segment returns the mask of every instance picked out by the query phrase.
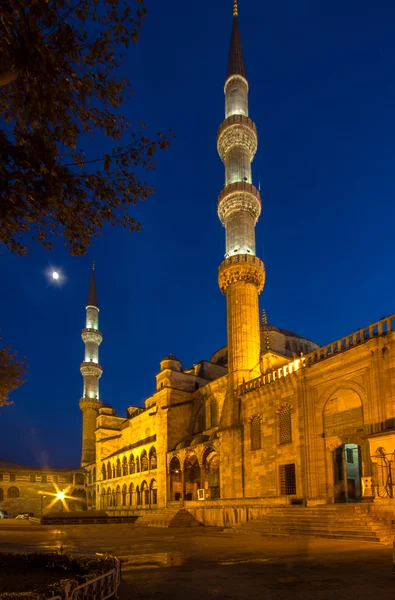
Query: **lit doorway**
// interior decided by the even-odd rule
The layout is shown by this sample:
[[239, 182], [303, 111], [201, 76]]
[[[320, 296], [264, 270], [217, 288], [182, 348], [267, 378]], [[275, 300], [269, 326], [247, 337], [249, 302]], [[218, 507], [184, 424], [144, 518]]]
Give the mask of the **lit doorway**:
[[361, 451], [359, 446], [355, 444], [343, 444], [334, 451], [334, 492], [335, 502], [341, 503], [352, 502], [357, 502], [361, 500], [361, 479], [362, 473], [361, 464]]

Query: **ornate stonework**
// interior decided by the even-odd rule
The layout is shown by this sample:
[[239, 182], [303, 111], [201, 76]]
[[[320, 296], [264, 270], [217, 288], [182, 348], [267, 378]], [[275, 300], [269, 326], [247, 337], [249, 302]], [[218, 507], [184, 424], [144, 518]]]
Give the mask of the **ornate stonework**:
[[[239, 190], [233, 191], [229, 190], [227, 194], [221, 193], [221, 199], [218, 203], [218, 215], [223, 225], [226, 226], [226, 221], [233, 215], [241, 210], [248, 212], [256, 225], [261, 212], [261, 205], [259, 191], [256, 195], [248, 191], [243, 191]], [[225, 188], [224, 192], [233, 186], [231, 184]]]
[[257, 293], [260, 293], [263, 288], [265, 279], [265, 271], [263, 262], [258, 257], [247, 255], [236, 255], [226, 259], [220, 265], [218, 273], [218, 282], [222, 293], [226, 294], [229, 286], [242, 282], [245, 283], [251, 283], [255, 285], [257, 289]]
[[234, 148], [238, 147], [242, 147], [249, 153], [250, 161], [252, 161], [256, 153], [258, 141], [256, 130], [256, 126], [250, 118], [240, 115], [234, 115], [226, 119], [219, 128], [217, 138], [217, 149], [222, 161], [225, 161], [228, 152]]

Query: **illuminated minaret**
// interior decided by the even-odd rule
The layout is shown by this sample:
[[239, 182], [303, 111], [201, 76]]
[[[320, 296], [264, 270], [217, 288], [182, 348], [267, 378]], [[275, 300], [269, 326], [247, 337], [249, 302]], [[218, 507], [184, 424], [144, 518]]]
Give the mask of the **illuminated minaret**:
[[257, 132], [255, 124], [248, 116], [248, 87], [239, 30], [237, 0], [235, 0], [233, 10], [233, 24], [227, 74], [225, 85], [225, 119], [219, 128], [217, 135], [217, 148], [225, 167], [225, 185], [218, 199], [218, 215], [226, 230], [226, 248], [225, 259], [220, 265], [218, 275], [219, 287], [226, 296], [227, 307], [228, 361], [229, 378], [228, 399], [222, 415], [222, 425], [226, 427], [237, 423], [238, 413], [236, 390], [241, 383], [260, 375], [260, 332], [258, 296], [264, 286], [265, 274], [263, 262], [256, 257], [255, 238], [255, 226], [261, 211], [260, 193], [252, 184], [251, 164], [257, 149]]
[[82, 451], [81, 464], [82, 466], [95, 460], [95, 439], [96, 419], [100, 405], [99, 394], [99, 380], [102, 374], [102, 368], [99, 363], [99, 346], [102, 341], [102, 335], [98, 328], [98, 321], [99, 311], [97, 298], [94, 268], [93, 263], [89, 290], [86, 308], [86, 328], [83, 329], [81, 334], [85, 347], [85, 354], [84, 361], [81, 363], [80, 370], [84, 380], [83, 389], [83, 396], [79, 403], [80, 408], [83, 414], [82, 439]]

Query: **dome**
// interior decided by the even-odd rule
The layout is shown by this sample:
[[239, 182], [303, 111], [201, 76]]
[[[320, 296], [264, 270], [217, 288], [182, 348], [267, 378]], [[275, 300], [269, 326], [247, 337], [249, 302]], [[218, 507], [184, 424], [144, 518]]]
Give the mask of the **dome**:
[[167, 356], [162, 359], [162, 361], [174, 361], [181, 362], [179, 359], [172, 354], [168, 354]]

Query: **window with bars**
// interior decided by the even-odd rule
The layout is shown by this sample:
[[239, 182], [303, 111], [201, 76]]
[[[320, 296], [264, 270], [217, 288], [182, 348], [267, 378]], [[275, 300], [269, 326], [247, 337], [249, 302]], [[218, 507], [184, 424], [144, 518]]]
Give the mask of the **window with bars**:
[[353, 449], [346, 449], [346, 459], [347, 463], [354, 463], [354, 460]]
[[288, 464], [279, 466], [280, 482], [280, 491], [281, 495], [292, 495], [296, 494], [296, 485], [295, 464]]
[[256, 450], [261, 449], [261, 421], [260, 417], [256, 415], [251, 419], [250, 428], [251, 450]]
[[287, 406], [283, 406], [279, 411], [279, 443], [283, 444], [292, 442], [292, 424], [291, 407]]

